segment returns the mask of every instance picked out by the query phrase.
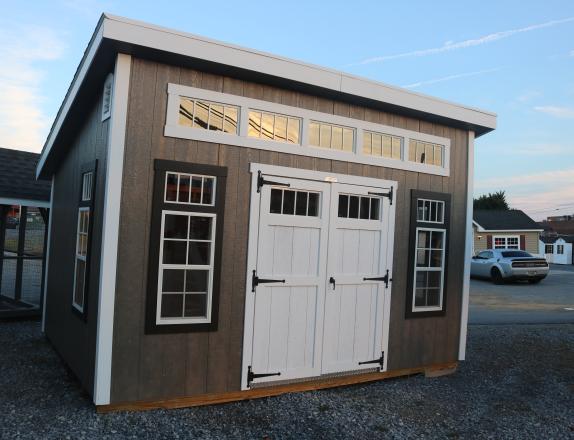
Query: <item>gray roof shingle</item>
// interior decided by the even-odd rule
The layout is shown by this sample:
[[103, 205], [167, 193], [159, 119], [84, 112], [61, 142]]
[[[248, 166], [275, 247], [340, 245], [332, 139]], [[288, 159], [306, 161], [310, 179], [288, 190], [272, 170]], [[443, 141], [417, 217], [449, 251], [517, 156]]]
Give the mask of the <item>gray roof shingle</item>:
[[538, 230], [542, 229], [541, 226], [532, 219], [521, 210], [474, 210], [473, 217], [474, 221], [486, 230]]
[[39, 154], [23, 151], [4, 148], [0, 148], [0, 197], [5, 198], [45, 201], [49, 201], [51, 184], [47, 181], [42, 181], [36, 180], [35, 172], [37, 163], [39, 159]]

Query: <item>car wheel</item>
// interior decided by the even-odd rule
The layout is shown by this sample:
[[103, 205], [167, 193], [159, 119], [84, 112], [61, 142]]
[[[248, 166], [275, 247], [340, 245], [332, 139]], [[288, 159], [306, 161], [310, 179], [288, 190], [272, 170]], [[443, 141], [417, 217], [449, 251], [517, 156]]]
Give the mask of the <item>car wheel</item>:
[[539, 278], [536, 279], [530, 279], [527, 281], [531, 284], [537, 284], [541, 282], [543, 280]]
[[500, 285], [504, 283], [504, 280], [501, 273], [499, 269], [495, 268], [493, 268], [491, 272], [491, 278], [494, 283], [498, 285]]

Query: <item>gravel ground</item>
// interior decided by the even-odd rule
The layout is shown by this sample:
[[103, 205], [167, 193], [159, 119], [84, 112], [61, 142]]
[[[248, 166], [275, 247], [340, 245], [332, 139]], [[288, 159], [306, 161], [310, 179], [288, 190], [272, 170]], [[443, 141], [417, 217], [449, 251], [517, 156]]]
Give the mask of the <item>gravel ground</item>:
[[520, 326], [474, 326], [470, 327], [467, 359], [454, 375], [432, 379], [416, 376], [351, 387], [295, 394], [216, 406], [164, 411], [160, 410], [135, 413], [96, 414], [93, 406], [42, 335], [37, 322], [0, 322], [0, 438], [52, 438], [56, 439], [133, 438], [142, 439], [181, 438], [252, 438], [256, 439], [311, 438], [496, 438], [574, 438], [574, 325]]

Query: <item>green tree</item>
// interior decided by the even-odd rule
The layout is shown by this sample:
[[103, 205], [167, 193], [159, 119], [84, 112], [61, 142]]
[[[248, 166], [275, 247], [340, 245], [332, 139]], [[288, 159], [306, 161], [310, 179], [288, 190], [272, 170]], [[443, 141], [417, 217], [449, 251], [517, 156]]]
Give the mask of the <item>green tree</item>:
[[501, 191], [496, 192], [492, 193], [488, 193], [487, 195], [482, 195], [473, 201], [473, 205], [474, 209], [504, 210], [508, 210], [510, 209], [506, 199], [505, 191]]

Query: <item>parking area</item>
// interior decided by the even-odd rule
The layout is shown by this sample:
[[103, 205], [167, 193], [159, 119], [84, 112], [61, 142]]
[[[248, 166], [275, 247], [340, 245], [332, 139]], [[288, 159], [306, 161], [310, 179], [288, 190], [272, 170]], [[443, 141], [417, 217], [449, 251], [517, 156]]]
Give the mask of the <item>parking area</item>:
[[497, 285], [488, 280], [471, 279], [470, 288], [470, 301], [469, 324], [514, 324], [537, 323], [574, 323], [574, 265], [551, 265], [550, 273], [541, 283], [532, 285], [525, 282], [520, 282]]

